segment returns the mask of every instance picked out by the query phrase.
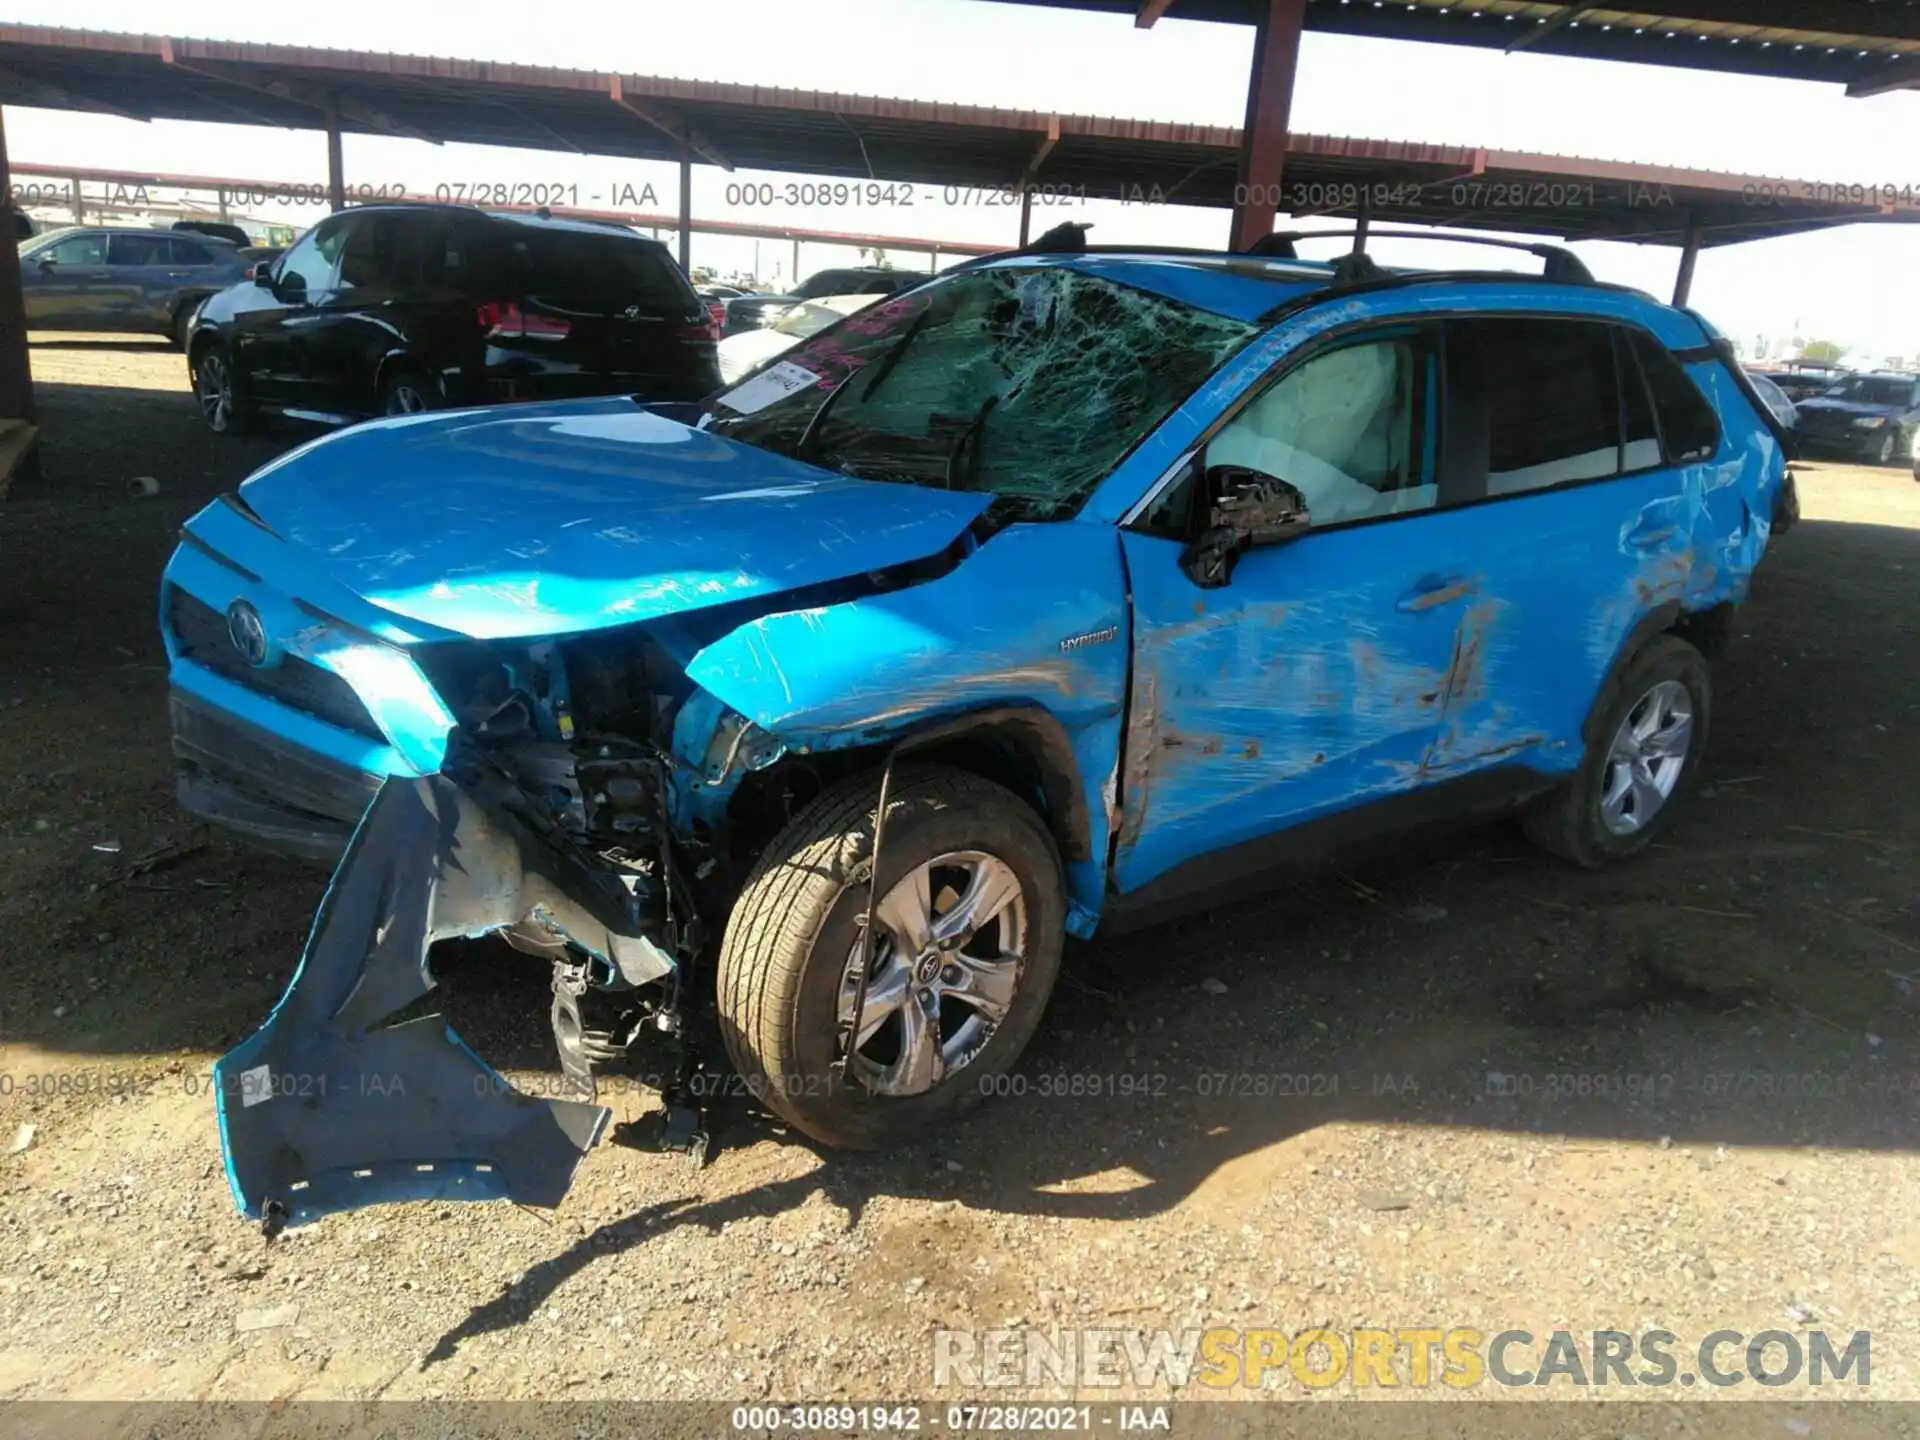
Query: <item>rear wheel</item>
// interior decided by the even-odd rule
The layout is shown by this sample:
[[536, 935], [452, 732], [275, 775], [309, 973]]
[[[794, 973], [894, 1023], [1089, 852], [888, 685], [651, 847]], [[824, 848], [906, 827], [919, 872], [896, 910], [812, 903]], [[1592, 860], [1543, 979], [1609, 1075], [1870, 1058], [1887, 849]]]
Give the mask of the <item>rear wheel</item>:
[[1708, 664], [1697, 649], [1674, 635], [1660, 635], [1645, 645], [1609, 683], [1590, 719], [1583, 763], [1567, 783], [1522, 813], [1522, 828], [1543, 848], [1590, 869], [1641, 851], [1671, 824], [1678, 802], [1694, 784], [1712, 710]]
[[188, 351], [191, 338], [192, 323], [198, 306], [198, 301], [185, 301], [177, 308], [170, 325], [170, 337], [177, 349]]
[[[730, 1055], [750, 1091], [799, 1129], [830, 1146], [871, 1147], [924, 1136], [977, 1102], [1016, 1061], [1036, 1027], [1058, 972], [1064, 935], [1065, 894], [1057, 852], [1038, 816], [1011, 791], [966, 772], [928, 764], [896, 770], [882, 842], [882, 874], [863, 999], [859, 999], [860, 921], [866, 907], [878, 784], [870, 775], [836, 787], [800, 813], [771, 844], [744, 888], [727, 927], [717, 975], [720, 1021]], [[834, 1064], [859, 1003], [858, 1041], [844, 1071]]]
[[214, 432], [226, 435], [246, 434], [254, 426], [254, 412], [239, 390], [231, 358], [225, 346], [216, 339], [208, 339], [190, 355], [190, 371], [195, 397], [205, 421]]
[[400, 370], [391, 374], [383, 381], [381, 389], [381, 414], [389, 416], [421, 413], [438, 407], [440, 400], [440, 389], [434, 382], [414, 370]]

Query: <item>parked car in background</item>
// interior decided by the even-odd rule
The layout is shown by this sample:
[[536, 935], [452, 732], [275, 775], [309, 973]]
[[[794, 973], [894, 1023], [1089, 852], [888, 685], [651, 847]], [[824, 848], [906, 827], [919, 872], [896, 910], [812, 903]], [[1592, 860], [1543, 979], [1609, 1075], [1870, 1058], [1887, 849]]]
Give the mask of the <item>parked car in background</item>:
[[1852, 372], [1840, 366], [1808, 366], [1764, 371], [1770, 380], [1791, 400], [1797, 404], [1800, 400], [1822, 393], [1847, 377]]
[[712, 334], [717, 340], [724, 332], [726, 302], [750, 293], [737, 287], [709, 283], [695, 285], [695, 293], [706, 305]]
[[722, 384], [732, 384], [818, 331], [884, 298], [876, 294], [858, 294], [805, 300], [791, 306], [769, 326], [726, 336], [718, 343], [717, 352]]
[[1795, 404], [1769, 374], [1749, 370], [1748, 377], [1754, 390], [1787, 431], [1795, 431], [1797, 424], [1797, 410]]
[[816, 272], [789, 294], [751, 295], [728, 300], [722, 335], [730, 335], [770, 325], [799, 300], [851, 294], [890, 295], [923, 282], [929, 278], [925, 273], [877, 267], [853, 267]]
[[[1220, 253], [1022, 254], [962, 265], [829, 328], [678, 419], [622, 398], [373, 422], [286, 455], [189, 520], [160, 599], [183, 802], [264, 843], [342, 859], [286, 998], [214, 1071], [229, 1178], [246, 1214], [292, 1223], [388, 1199], [557, 1198], [609, 1117], [590, 1100], [593, 1065], [633, 1034], [685, 1034], [708, 1005], [746, 1092], [815, 1140], [848, 1147], [937, 1138], [1019, 1061], [1054, 988], [1065, 942], [1187, 912], [1433, 820], [1514, 809], [1544, 849], [1591, 868], [1644, 852], [1663, 838], [1703, 767], [1717, 650], [1794, 495], [1778, 427], [1711, 326], [1633, 291], [1554, 275], [1392, 272]], [[434, 982], [422, 963], [433, 938], [492, 933], [548, 961], [566, 1101], [516, 1093], [437, 1018], [394, 1024]]]
[[629, 394], [664, 400], [697, 400], [719, 383], [707, 313], [667, 248], [622, 226], [528, 214], [494, 214], [464, 207], [403, 204], [351, 208], [320, 222], [287, 252], [204, 305], [188, 340], [194, 388], [207, 423], [218, 432], [242, 431], [264, 412], [335, 425], [373, 416], [497, 402]]
[[1853, 374], [1811, 398], [1796, 402], [1798, 421], [1796, 434], [1808, 454], [1824, 453], [1884, 465], [1897, 463], [1908, 454], [1914, 434], [1920, 430], [1920, 377], [1909, 373], [1881, 372]]
[[183, 344], [193, 313], [205, 298], [245, 277], [246, 265], [232, 245], [207, 236], [130, 227], [71, 227], [53, 231], [22, 244], [20, 254], [26, 321], [30, 328], [160, 334]]

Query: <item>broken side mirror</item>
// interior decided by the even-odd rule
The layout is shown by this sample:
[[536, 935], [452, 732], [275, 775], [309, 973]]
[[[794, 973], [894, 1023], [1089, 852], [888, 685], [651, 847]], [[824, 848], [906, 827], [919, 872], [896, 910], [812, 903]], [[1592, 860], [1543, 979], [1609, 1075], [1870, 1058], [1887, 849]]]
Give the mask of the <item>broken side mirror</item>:
[[1181, 557], [1182, 570], [1201, 588], [1216, 588], [1228, 584], [1239, 555], [1247, 549], [1290, 541], [1309, 529], [1310, 517], [1305, 495], [1293, 484], [1248, 467], [1225, 465], [1208, 467], [1203, 478], [1209, 502], [1207, 527], [1187, 546]]

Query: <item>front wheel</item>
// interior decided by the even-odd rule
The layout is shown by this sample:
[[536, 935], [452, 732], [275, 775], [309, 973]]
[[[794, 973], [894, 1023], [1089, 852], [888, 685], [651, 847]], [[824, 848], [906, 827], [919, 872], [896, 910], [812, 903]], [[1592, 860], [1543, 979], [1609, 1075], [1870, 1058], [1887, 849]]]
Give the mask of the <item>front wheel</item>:
[[1896, 432], [1890, 430], [1883, 436], [1876, 453], [1876, 463], [1882, 466], [1893, 465], [1900, 452], [1899, 439]]
[[[871, 774], [837, 786], [804, 810], [776, 837], [747, 881], [727, 926], [716, 975], [720, 1020], [729, 1054], [750, 1092], [806, 1134], [831, 1146], [867, 1148], [923, 1137], [988, 1094], [1031, 1039], [1058, 973], [1064, 937], [1065, 897], [1060, 861], [1051, 837], [1033, 810], [1004, 787], [966, 772], [936, 765], [901, 765], [895, 772], [882, 839], [879, 895], [862, 999], [860, 925], [866, 906], [879, 782]], [[849, 1064], [837, 1066], [843, 1036], [851, 1032], [856, 1005], [861, 1018]]]
[[1707, 662], [1696, 648], [1673, 635], [1663, 634], [1649, 641], [1611, 680], [1590, 714], [1584, 761], [1568, 782], [1533, 805], [1520, 816], [1524, 830], [1545, 849], [1590, 869], [1640, 852], [1671, 824], [1676, 806], [1695, 781], [1711, 718], [1711, 687]]

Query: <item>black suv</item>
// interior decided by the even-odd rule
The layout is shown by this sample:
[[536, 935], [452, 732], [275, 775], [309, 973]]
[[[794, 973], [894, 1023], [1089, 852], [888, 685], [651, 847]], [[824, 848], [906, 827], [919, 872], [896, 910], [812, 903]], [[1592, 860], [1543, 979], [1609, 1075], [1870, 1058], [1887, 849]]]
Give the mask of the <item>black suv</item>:
[[451, 406], [631, 393], [653, 400], [692, 400], [715, 390], [720, 380], [706, 310], [664, 246], [616, 225], [434, 205], [392, 205], [351, 209], [324, 219], [287, 252], [205, 303], [193, 324], [188, 353], [196, 397], [211, 428], [223, 434], [244, 429], [262, 411], [328, 424]]
[[887, 295], [918, 285], [930, 278], [927, 273], [878, 267], [854, 267], [818, 271], [789, 293], [773, 295], [759, 294], [738, 296], [725, 302], [723, 333], [729, 335], [771, 326], [799, 301], [837, 295], [864, 294]]

